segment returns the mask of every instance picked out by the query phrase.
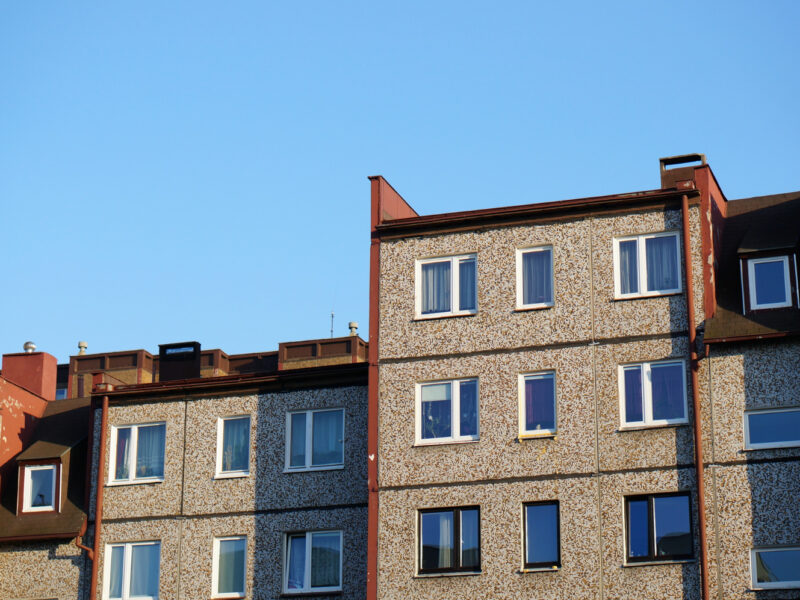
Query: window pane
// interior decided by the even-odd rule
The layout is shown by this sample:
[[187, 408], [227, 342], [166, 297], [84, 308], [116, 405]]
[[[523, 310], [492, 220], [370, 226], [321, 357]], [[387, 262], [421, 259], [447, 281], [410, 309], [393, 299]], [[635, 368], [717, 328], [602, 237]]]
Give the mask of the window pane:
[[755, 277], [755, 281], [756, 303], [759, 305], [785, 303], [789, 300], [786, 297], [786, 286], [785, 275], [786, 277], [783, 258], [773, 261], [753, 263], [753, 270]]
[[303, 589], [304, 585], [306, 536], [304, 535], [297, 535], [289, 536], [288, 540], [287, 561], [288, 559], [287, 576], [287, 582], [286, 587], [290, 590], [298, 590]]
[[627, 367], [623, 370], [624, 376], [625, 406], [625, 423], [642, 422], [644, 419], [642, 389], [642, 369], [639, 365], [635, 367]]
[[553, 375], [525, 377], [525, 431], [555, 430], [555, 379]]
[[678, 252], [677, 243], [677, 236], [665, 236], [645, 239], [645, 246], [647, 265], [647, 291], [671, 290], [679, 288], [677, 261]]
[[788, 443], [795, 442], [800, 443], [800, 410], [786, 411], [755, 413], [748, 413], [749, 443], [754, 444]]
[[451, 387], [450, 383], [426, 385], [421, 387], [421, 439], [431, 439], [451, 436]]
[[636, 240], [619, 241], [619, 263], [620, 293], [625, 294], [638, 293], [639, 289], [638, 282], [638, 267], [637, 244]]
[[130, 596], [157, 596], [158, 592], [160, 545], [154, 544], [148, 544], [146, 545], [135, 545], [130, 547], [132, 554], [131, 560], [130, 591]]
[[479, 511], [476, 509], [460, 510], [461, 524], [461, 562], [460, 567], [467, 569], [476, 569], [480, 567], [479, 528]]
[[54, 479], [54, 468], [47, 468], [45, 469], [29, 469], [30, 482], [31, 488], [29, 493], [31, 507], [54, 507], [54, 491], [53, 487]]
[[445, 511], [443, 512], [428, 512], [420, 514], [421, 526], [421, 542], [422, 546], [421, 557], [421, 569], [430, 570], [450, 568], [454, 566], [453, 527], [453, 511]]
[[559, 562], [558, 515], [558, 504], [536, 504], [525, 506], [526, 544], [526, 563], [540, 563], [555, 564]]
[[136, 477], [163, 477], [165, 436], [165, 424], [151, 426], [138, 426]]
[[788, 550], [764, 551], [756, 551], [756, 573], [757, 583], [765, 583], [796, 582], [800, 581], [800, 549], [786, 549]]
[[634, 500], [628, 500], [628, 531], [629, 535], [628, 544], [628, 556], [632, 558], [641, 557], [648, 557], [650, 554], [650, 539], [649, 535], [650, 529], [648, 521], [648, 503], [647, 499], [638, 499]]
[[656, 556], [670, 556], [691, 555], [693, 551], [692, 546], [692, 536], [690, 526], [690, 517], [689, 496], [676, 496], [654, 497], [654, 510], [656, 549]]
[[306, 413], [292, 413], [291, 418], [290, 467], [305, 467], [306, 428]]
[[219, 540], [218, 569], [218, 588], [217, 593], [244, 593], [245, 558], [246, 548], [246, 541], [243, 539]]
[[544, 250], [524, 253], [522, 257], [523, 297], [523, 305], [535, 304], [552, 303], [552, 283], [551, 250]]
[[115, 431], [117, 431], [116, 456], [115, 479], [120, 480], [130, 478], [129, 468], [130, 460], [130, 448], [131, 428], [120, 428]]
[[124, 546], [111, 547], [109, 582], [109, 597], [113, 599], [122, 598], [123, 571], [124, 557]]
[[340, 586], [340, 533], [312, 533], [311, 588]]
[[681, 419], [685, 417], [684, 402], [685, 383], [683, 379], [683, 369], [682, 364], [656, 364], [651, 366], [652, 406], [653, 420]]
[[313, 412], [313, 434], [312, 465], [317, 466], [322, 465], [341, 464], [343, 460], [343, 411], [340, 410]]
[[478, 435], [478, 383], [475, 379], [470, 381], [463, 381], [459, 383], [460, 421], [460, 436]]
[[473, 257], [469, 259], [463, 259], [459, 261], [459, 310], [476, 310], [476, 261]]
[[422, 296], [422, 313], [427, 314], [441, 312], [449, 312], [451, 309], [451, 265], [450, 261], [423, 264], [421, 268], [422, 276], [421, 290]]
[[250, 423], [249, 417], [243, 418], [229, 419], [223, 420], [223, 438], [222, 471], [247, 471], [249, 467]]

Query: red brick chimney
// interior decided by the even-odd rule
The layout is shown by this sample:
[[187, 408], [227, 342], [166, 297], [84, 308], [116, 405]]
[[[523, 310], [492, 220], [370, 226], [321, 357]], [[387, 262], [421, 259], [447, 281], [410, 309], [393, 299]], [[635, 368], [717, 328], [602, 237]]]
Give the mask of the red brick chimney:
[[49, 401], [54, 401], [56, 396], [57, 360], [54, 356], [44, 352], [22, 353], [6, 354], [2, 356], [2, 377], [11, 382]]

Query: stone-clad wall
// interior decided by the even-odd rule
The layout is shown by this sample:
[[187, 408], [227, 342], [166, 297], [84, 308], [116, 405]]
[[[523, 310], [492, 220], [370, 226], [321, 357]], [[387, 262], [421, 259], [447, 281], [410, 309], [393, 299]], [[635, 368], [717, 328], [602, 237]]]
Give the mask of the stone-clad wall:
[[72, 540], [60, 542], [18, 542], [4, 543], [0, 548], [0, 599], [9, 600], [38, 598], [79, 599], [86, 597], [87, 590], [83, 587], [92, 564], [86, 559], [85, 554], [74, 545]]

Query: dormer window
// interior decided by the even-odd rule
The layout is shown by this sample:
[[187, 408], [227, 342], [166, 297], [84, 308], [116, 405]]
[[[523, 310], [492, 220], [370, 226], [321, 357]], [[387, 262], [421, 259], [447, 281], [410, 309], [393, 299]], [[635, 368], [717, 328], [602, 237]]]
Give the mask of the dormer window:
[[796, 285], [795, 278], [796, 268], [794, 256], [780, 255], [745, 259], [743, 267], [743, 293], [746, 297], [746, 305], [749, 310], [757, 310], [793, 307], [796, 293], [793, 289]]
[[22, 467], [23, 473], [21, 506], [22, 512], [49, 512], [58, 511], [59, 473], [59, 464], [39, 464], [37, 465], [26, 465]]

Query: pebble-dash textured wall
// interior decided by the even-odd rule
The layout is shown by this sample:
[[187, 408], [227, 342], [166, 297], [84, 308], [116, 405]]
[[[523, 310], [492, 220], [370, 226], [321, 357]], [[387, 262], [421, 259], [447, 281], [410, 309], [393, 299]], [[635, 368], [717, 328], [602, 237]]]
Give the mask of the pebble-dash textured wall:
[[5, 543], [0, 546], [0, 599], [7, 600], [38, 598], [78, 599], [86, 597], [88, 590], [84, 590], [83, 583], [87, 569], [91, 569], [91, 565], [80, 550], [70, 540], [62, 543], [53, 542], [49, 543], [25, 542]]

